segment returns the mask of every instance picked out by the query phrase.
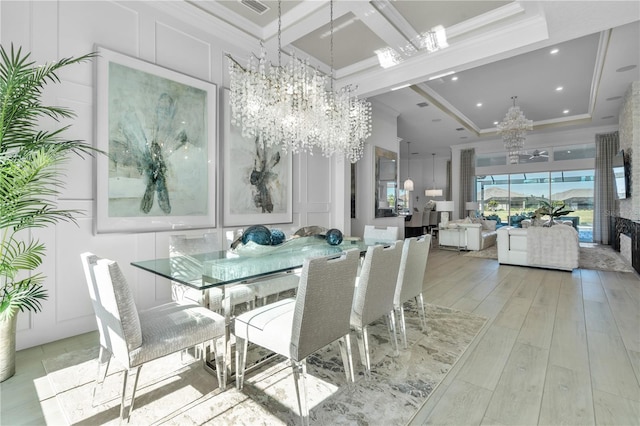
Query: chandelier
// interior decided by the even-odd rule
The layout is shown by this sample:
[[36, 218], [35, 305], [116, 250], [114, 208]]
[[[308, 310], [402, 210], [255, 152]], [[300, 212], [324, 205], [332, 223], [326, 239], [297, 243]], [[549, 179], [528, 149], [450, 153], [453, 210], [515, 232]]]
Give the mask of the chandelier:
[[435, 153], [432, 153], [432, 161], [433, 159], [432, 171], [433, 179], [432, 184], [432, 188], [430, 189], [426, 189], [425, 192], [425, 196], [436, 197], [436, 196], [440, 196], [444, 195], [442, 189], [436, 189], [435, 178]]
[[417, 35], [408, 42], [404, 47], [400, 47], [400, 53], [392, 47], [387, 47], [373, 51], [377, 55], [380, 66], [384, 68], [388, 68], [396, 65], [404, 61], [404, 59], [412, 56], [420, 52], [425, 50], [431, 53], [449, 46], [447, 41], [446, 30], [442, 25], [438, 25], [430, 30]]
[[408, 175], [406, 180], [404, 181], [403, 185], [403, 189], [406, 191], [413, 191], [414, 189], [414, 183], [412, 179], [410, 177], [410, 141], [407, 141], [407, 159], [408, 163], [407, 174]]
[[[260, 56], [251, 55], [245, 68], [229, 55], [231, 123], [240, 127], [244, 137], [261, 139], [267, 146], [278, 145], [286, 152], [312, 152], [315, 146], [320, 149], [323, 155], [328, 157], [334, 154], [344, 154], [353, 164], [363, 156], [364, 142], [371, 134], [371, 103], [356, 97], [354, 87], [350, 85], [334, 91], [333, 84], [333, 0], [330, 1], [331, 49], [331, 72], [329, 76], [310, 66], [308, 60], [300, 60], [294, 53], [286, 65], [281, 64], [281, 0], [278, 0], [278, 66], [273, 66], [267, 59], [266, 50], [261, 42]], [[326, 90], [328, 77], [330, 81], [330, 90]]]
[[497, 132], [502, 135], [503, 142], [508, 154], [510, 164], [518, 164], [519, 160], [519, 156], [523, 149], [525, 140], [526, 130], [532, 130], [533, 126], [532, 120], [527, 120], [519, 107], [515, 105], [517, 96], [512, 96], [513, 106], [509, 108], [508, 112], [502, 122], [498, 123], [497, 128]]

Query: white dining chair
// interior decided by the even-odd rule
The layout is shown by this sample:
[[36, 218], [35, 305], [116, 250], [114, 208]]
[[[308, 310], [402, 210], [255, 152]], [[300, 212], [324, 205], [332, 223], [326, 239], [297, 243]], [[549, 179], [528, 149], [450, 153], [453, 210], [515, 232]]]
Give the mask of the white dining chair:
[[338, 339], [347, 380], [353, 382], [354, 378], [349, 334], [350, 330], [349, 319], [359, 256], [359, 250], [349, 250], [338, 257], [324, 257], [307, 259], [302, 269], [297, 297], [282, 300], [255, 309], [237, 316], [234, 321], [236, 341], [236, 386], [240, 391], [243, 387], [248, 343], [253, 343], [290, 359], [292, 367], [301, 422], [304, 426], [309, 424], [309, 411], [307, 401], [306, 378], [306, 357]]
[[356, 332], [361, 362], [365, 369], [365, 376], [370, 379], [371, 371], [367, 325], [384, 316], [388, 326], [393, 349], [395, 355], [399, 354], [396, 336], [393, 299], [398, 275], [403, 242], [399, 240], [387, 247], [380, 245], [369, 246], [363, 261], [360, 274], [356, 281], [356, 286], [350, 318], [351, 326]]
[[398, 240], [398, 226], [383, 226], [365, 225], [363, 237], [363, 241], [367, 244], [393, 243]]
[[[93, 392], [94, 399], [97, 386], [105, 380], [112, 356], [125, 368], [120, 405], [120, 420], [129, 420], [134, 407], [136, 389], [143, 364], [170, 354], [199, 345], [207, 345], [215, 356], [217, 378], [220, 390], [224, 390], [226, 386], [226, 370], [224, 366], [224, 351], [225, 321], [224, 317], [200, 305], [187, 303], [171, 302], [142, 311], [138, 311], [129, 285], [116, 262], [108, 259], [102, 259], [88, 251], [80, 255], [97, 323], [100, 340], [100, 349], [98, 359], [98, 372]], [[127, 399], [127, 381], [131, 376], [135, 376], [128, 413], [125, 416], [125, 403]]]
[[399, 322], [403, 345], [405, 349], [408, 347], [406, 333], [406, 328], [403, 304], [414, 297], [418, 309], [421, 322], [422, 330], [426, 332], [426, 317], [424, 301], [422, 292], [425, 273], [431, 242], [431, 235], [425, 235], [419, 238], [407, 238], [404, 242], [395, 292], [394, 297], [394, 308]]

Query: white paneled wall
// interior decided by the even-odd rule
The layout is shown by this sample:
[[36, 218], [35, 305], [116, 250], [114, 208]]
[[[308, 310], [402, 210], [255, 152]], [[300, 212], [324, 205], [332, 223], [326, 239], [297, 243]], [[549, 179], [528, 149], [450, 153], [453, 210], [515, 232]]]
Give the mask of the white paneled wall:
[[[257, 49], [258, 45], [241, 32], [234, 32], [223, 22], [212, 22], [184, 8], [183, 2], [52, 1], [0, 1], [0, 41], [3, 46], [18, 45], [29, 51], [36, 62], [52, 61], [63, 57], [78, 56], [94, 50], [97, 45], [153, 63], [216, 84], [221, 98], [222, 88], [228, 87], [225, 52], [248, 55], [247, 48]], [[94, 235], [93, 230], [95, 172], [93, 159], [72, 158], [66, 168], [66, 186], [58, 207], [84, 210], [85, 215], [80, 217], [77, 225], [66, 223], [38, 231], [37, 237], [47, 244], [47, 254], [42, 270], [47, 277], [46, 285], [49, 295], [40, 314], [19, 314], [17, 344], [20, 349], [78, 334], [95, 329], [95, 322], [79, 258], [80, 253], [89, 250], [118, 261], [131, 284], [139, 307], [143, 309], [170, 299], [169, 282], [131, 266], [132, 261], [168, 256], [169, 233], [107, 234]], [[318, 155], [294, 155], [293, 190], [294, 223], [279, 225], [286, 233], [308, 224], [335, 227], [349, 233], [348, 188], [349, 177], [343, 162]], [[62, 83], [47, 90], [46, 101], [73, 109], [77, 115], [66, 137], [94, 143], [95, 136], [94, 99], [94, 64], [88, 63], [68, 68], [61, 73]], [[200, 234], [207, 231], [217, 232], [221, 248], [226, 246], [225, 233], [220, 214], [217, 214], [217, 229], [195, 230], [180, 233]], [[395, 142], [395, 121], [384, 140]], [[219, 186], [217, 190], [218, 210], [222, 199]], [[219, 143], [224, 136], [220, 130]], [[218, 173], [217, 182], [223, 181]]]

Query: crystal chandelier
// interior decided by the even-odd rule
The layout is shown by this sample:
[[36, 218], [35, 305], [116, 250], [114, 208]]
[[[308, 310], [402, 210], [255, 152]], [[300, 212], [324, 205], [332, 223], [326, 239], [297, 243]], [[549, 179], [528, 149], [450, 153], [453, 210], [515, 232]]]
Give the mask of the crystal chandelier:
[[512, 96], [513, 106], [509, 108], [508, 112], [502, 122], [498, 123], [497, 128], [497, 132], [502, 135], [503, 142], [508, 154], [510, 164], [518, 164], [519, 160], [519, 156], [523, 149], [524, 145], [526, 130], [532, 130], [533, 126], [532, 120], [527, 120], [519, 107], [515, 105], [517, 96]]
[[[278, 0], [278, 65], [274, 66], [267, 61], [266, 48], [261, 44], [260, 57], [250, 56], [246, 69], [229, 55], [231, 123], [241, 127], [242, 136], [250, 138], [259, 138], [269, 146], [280, 145], [284, 151], [299, 152], [311, 152], [317, 146], [325, 157], [343, 153], [353, 164], [363, 156], [364, 142], [371, 134], [371, 103], [356, 97], [354, 87], [350, 85], [333, 91], [333, 0], [330, 2], [331, 48], [331, 76], [311, 67], [307, 60], [300, 60], [294, 53], [286, 65], [281, 64], [281, 0]], [[330, 81], [330, 90], [326, 90], [328, 77]]]

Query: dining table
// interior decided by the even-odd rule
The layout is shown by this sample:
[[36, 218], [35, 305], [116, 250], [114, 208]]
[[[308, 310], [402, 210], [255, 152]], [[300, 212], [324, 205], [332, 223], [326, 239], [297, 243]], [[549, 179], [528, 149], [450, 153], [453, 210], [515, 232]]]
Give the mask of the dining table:
[[[233, 378], [234, 374], [232, 362], [233, 328], [233, 311], [230, 298], [224, 296], [232, 286], [249, 283], [259, 285], [281, 274], [292, 273], [302, 268], [306, 259], [325, 256], [338, 256], [348, 250], [358, 250], [362, 256], [369, 246], [376, 243], [357, 240], [345, 240], [337, 245], [330, 245], [323, 237], [311, 236], [291, 239], [277, 246], [261, 246], [252, 242], [232, 250], [218, 250], [195, 254], [172, 253], [169, 257], [135, 261], [131, 262], [133, 266], [184, 285], [204, 291], [214, 287], [222, 290], [223, 294], [222, 313], [225, 318], [225, 363], [228, 378]], [[209, 370], [215, 370], [215, 364], [208, 357], [205, 364]]]

